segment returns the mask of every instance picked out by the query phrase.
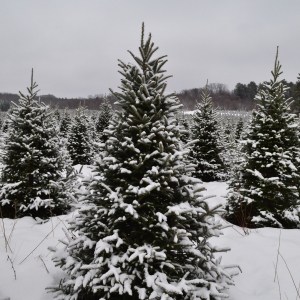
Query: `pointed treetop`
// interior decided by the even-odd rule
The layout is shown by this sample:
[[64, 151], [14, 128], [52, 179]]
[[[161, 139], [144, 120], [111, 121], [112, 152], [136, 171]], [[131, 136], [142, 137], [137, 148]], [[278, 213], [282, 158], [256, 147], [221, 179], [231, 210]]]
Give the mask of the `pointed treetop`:
[[202, 101], [210, 100], [211, 98], [209, 88], [208, 79], [207, 79], [205, 87], [202, 91]]
[[145, 46], [144, 45], [144, 22], [142, 22], [142, 26], [141, 39], [141, 47]]
[[277, 46], [275, 59], [274, 70], [270, 73], [272, 74], [274, 78], [274, 83], [282, 73], [281, 70], [281, 66], [279, 60], [278, 61], [279, 46]]
[[31, 74], [31, 88], [33, 85], [33, 69], [32, 67]]
[[37, 83], [35, 82], [33, 78], [34, 76], [33, 77], [34, 71], [33, 67], [31, 70], [31, 82], [30, 89], [33, 90], [38, 87]]
[[27, 99], [29, 102], [30, 103], [33, 98], [34, 100], [40, 90], [36, 90], [38, 87], [38, 85], [35, 81], [34, 83], [33, 74], [33, 67], [31, 70], [31, 78], [30, 87], [27, 87], [27, 90], [29, 94], [27, 95], [23, 94], [20, 90], [19, 93], [20, 97], [24, 99]]
[[275, 64], [276, 66], [276, 63], [278, 60], [279, 46], [277, 46], [276, 51]]
[[208, 79], [207, 79], [205, 87], [205, 91], [208, 91]]

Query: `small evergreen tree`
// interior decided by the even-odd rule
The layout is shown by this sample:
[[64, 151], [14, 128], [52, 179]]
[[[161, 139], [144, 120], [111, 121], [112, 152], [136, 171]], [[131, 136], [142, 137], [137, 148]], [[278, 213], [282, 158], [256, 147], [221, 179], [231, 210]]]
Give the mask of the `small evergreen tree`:
[[33, 80], [33, 71], [27, 96], [20, 92], [20, 98], [18, 103], [14, 104], [10, 112], [7, 117], [8, 129], [4, 137], [2, 162], [4, 166], [2, 171], [1, 178], [0, 208], [2, 212], [3, 217], [37, 216], [41, 218], [47, 218], [52, 215], [61, 214], [65, 212], [68, 206], [66, 193], [63, 181], [63, 173], [66, 169], [67, 160], [59, 150], [60, 146], [53, 116], [48, 106], [42, 103], [37, 100], [37, 85]]
[[240, 169], [230, 184], [231, 188], [228, 199], [228, 212], [227, 219], [236, 224], [248, 227], [266, 226], [292, 228], [299, 226], [299, 190], [300, 186], [299, 151], [300, 146], [297, 120], [294, 115], [290, 113], [290, 99], [285, 98], [286, 86], [278, 77], [282, 74], [277, 52], [272, 78], [269, 83], [264, 83], [256, 96], [257, 106], [253, 113], [252, 119], [245, 138], [243, 150], [245, 157], [244, 162], [240, 165]]
[[108, 138], [107, 132], [103, 131], [106, 129], [107, 129], [110, 121], [113, 116], [113, 111], [111, 106], [107, 100], [105, 100], [100, 106], [100, 110], [99, 114], [95, 127], [97, 133], [101, 142], [106, 142], [106, 141]]
[[183, 128], [180, 139], [184, 144], [187, 144], [190, 140], [190, 134], [191, 136], [190, 130], [190, 126], [188, 118], [188, 116], [186, 116], [183, 112], [179, 115], [178, 120], [179, 123]]
[[90, 137], [89, 124], [87, 116], [83, 107], [77, 108], [76, 114], [73, 119], [72, 123], [68, 137], [67, 146], [69, 153], [74, 165], [79, 164], [91, 164], [91, 144]]
[[[8, 131], [9, 123], [8, 119], [9, 118], [5, 117], [3, 123], [1, 127], [1, 131], [4, 133]], [[10, 114], [11, 110], [8, 112], [8, 116]]]
[[60, 125], [60, 129], [59, 129], [61, 136], [66, 137], [68, 134], [70, 130], [72, 124], [72, 120], [69, 113], [66, 111], [65, 111], [61, 119]]
[[242, 118], [240, 118], [236, 126], [235, 136], [235, 140], [238, 142], [240, 140], [242, 132], [243, 132], [244, 122]]
[[78, 237], [68, 237], [67, 248], [57, 252], [54, 261], [67, 273], [67, 277], [58, 288], [55, 295], [60, 299], [124, 299], [174, 299], [220, 299], [226, 296], [223, 291], [231, 280], [214, 257], [215, 250], [208, 242], [209, 238], [219, 234], [220, 225], [212, 217], [219, 208], [210, 209], [199, 193], [200, 189], [194, 190], [191, 181], [200, 182], [187, 176], [188, 167], [183, 158], [188, 154], [181, 149], [180, 130], [175, 115], [179, 105], [177, 98], [171, 95], [165, 95], [166, 77], [162, 68], [167, 60], [163, 57], [152, 58], [156, 50], [150, 36], [145, 42], [143, 29], [139, 57], [131, 53], [136, 65], [120, 63], [122, 77], [121, 92], [115, 94], [122, 109], [117, 112], [119, 118], [112, 121], [108, 129], [110, 134], [106, 144], [106, 154], [103, 159], [98, 161], [97, 175], [89, 187], [89, 193], [85, 200], [86, 205], [80, 212], [70, 228], [77, 232]]
[[53, 116], [54, 114], [54, 118], [57, 122], [59, 124], [61, 120], [61, 116], [58, 108], [57, 107], [54, 111]]
[[201, 101], [196, 104], [195, 112], [193, 116], [192, 135], [192, 139], [197, 140], [197, 142], [193, 144], [191, 155], [196, 165], [194, 176], [206, 182], [224, 179], [225, 173], [224, 165], [220, 156], [221, 150], [219, 143], [219, 134], [218, 125], [216, 117], [216, 112], [213, 106], [211, 97], [207, 88], [202, 91], [201, 97]]

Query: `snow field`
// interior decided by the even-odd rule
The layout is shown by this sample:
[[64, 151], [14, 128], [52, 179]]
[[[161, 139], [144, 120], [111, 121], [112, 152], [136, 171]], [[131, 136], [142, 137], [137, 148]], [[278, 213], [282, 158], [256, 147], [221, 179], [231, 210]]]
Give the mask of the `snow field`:
[[[222, 254], [222, 261], [224, 265], [238, 264], [243, 272], [234, 278], [235, 284], [229, 291], [230, 299], [235, 300], [251, 300], [300, 299], [300, 274], [299, 270], [300, 264], [300, 257], [299, 253], [300, 245], [300, 229], [278, 229], [272, 228], [244, 229], [232, 225], [222, 231], [224, 235], [211, 241], [211, 243], [220, 247], [230, 247], [232, 251]], [[205, 195], [217, 195], [209, 200], [213, 206], [219, 203], [226, 204], [225, 196], [227, 192], [227, 184], [219, 182], [204, 183], [206, 188]], [[277, 275], [274, 282], [276, 265], [277, 265]], [[280, 255], [278, 255], [278, 246]], [[295, 285], [297, 286], [298, 292], [297, 291]]]
[[[232, 226], [223, 230], [224, 235], [215, 239], [211, 239], [211, 243], [220, 247], [230, 247], [232, 251], [222, 254], [222, 261], [224, 265], [239, 265], [244, 272], [235, 277], [235, 285], [229, 289], [230, 300], [254, 300], [299, 299], [294, 284], [298, 287], [300, 282], [300, 257], [299, 253], [300, 245], [300, 230], [281, 230], [272, 228], [250, 229], [246, 235], [242, 228]], [[16, 220], [6, 219], [0, 219], [0, 300], [49, 300], [54, 298], [44, 289], [59, 282], [63, 275], [61, 270], [53, 265], [51, 258], [52, 254], [47, 248], [58, 245], [58, 240], [64, 238], [63, 228], [67, 225], [67, 221], [75, 212], [65, 216], [54, 217], [46, 223], [39, 223], [29, 217], [20, 218]], [[204, 183], [207, 190], [202, 194], [216, 196], [207, 200], [212, 206], [220, 203], [224, 204], [226, 200], [224, 196], [226, 195], [227, 184], [220, 182]], [[277, 270], [278, 275], [274, 283], [275, 270], [279, 240], [280, 244], [279, 250], [282, 257], [278, 255]], [[86, 166], [82, 171], [87, 176], [89, 170]], [[5, 235], [8, 240], [8, 245], [5, 241]]]

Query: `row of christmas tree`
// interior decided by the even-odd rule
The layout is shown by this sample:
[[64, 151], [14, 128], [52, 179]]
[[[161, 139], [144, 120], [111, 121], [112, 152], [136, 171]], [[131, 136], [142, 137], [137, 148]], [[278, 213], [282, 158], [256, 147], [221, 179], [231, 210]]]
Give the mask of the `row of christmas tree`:
[[[154, 57], [157, 50], [152, 41], [151, 35], [145, 40], [143, 30], [138, 56], [131, 54], [135, 64], [126, 64], [120, 61], [121, 85], [119, 92], [114, 92], [120, 108], [105, 130], [105, 140], [98, 144], [97, 159], [93, 159], [95, 174], [85, 185], [85, 189], [76, 192], [76, 183], [67, 151], [63, 151], [62, 138], [57, 133], [57, 127], [47, 107], [37, 100], [37, 87], [32, 77], [27, 96], [20, 93], [20, 99], [9, 115], [9, 124], [2, 148], [3, 166], [1, 178], [1, 216], [16, 216], [29, 215], [47, 218], [52, 215], [66, 212], [75, 198], [80, 203], [78, 213], [74, 215], [62, 246], [54, 249], [54, 261], [65, 273], [65, 278], [52, 290], [58, 299], [189, 299], [208, 300], [225, 298], [227, 289], [232, 282], [232, 275], [215, 255], [220, 249], [215, 249], [208, 240], [221, 234], [222, 224], [214, 215], [221, 215], [235, 223], [244, 226], [269, 226], [293, 228], [299, 226], [300, 150], [298, 120], [289, 110], [289, 100], [285, 96], [285, 86], [279, 78], [281, 70], [277, 55], [271, 81], [262, 86], [256, 97], [258, 104], [245, 133], [235, 148], [240, 150], [233, 160], [230, 192], [226, 211], [219, 206], [211, 207], [208, 200], [202, 197], [202, 181], [222, 180], [228, 168], [220, 147], [220, 133], [208, 90], [204, 92], [196, 108], [191, 127], [191, 142], [177, 117], [181, 105], [175, 96], [166, 94], [165, 56]], [[67, 146], [71, 141], [71, 129], [67, 135]], [[78, 124], [84, 117], [78, 112]], [[73, 132], [82, 133], [82, 127]]]

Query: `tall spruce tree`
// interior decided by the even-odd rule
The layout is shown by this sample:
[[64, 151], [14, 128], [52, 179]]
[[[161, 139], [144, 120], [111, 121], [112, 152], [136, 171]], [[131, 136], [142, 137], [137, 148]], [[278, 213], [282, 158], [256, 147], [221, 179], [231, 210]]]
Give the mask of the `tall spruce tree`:
[[215, 109], [213, 108], [212, 99], [208, 90], [207, 87], [201, 92], [201, 100], [196, 105], [195, 112], [193, 116], [192, 135], [192, 139], [199, 140], [193, 144], [191, 155], [196, 166], [195, 169], [194, 176], [206, 182], [224, 179], [225, 175], [225, 170], [223, 162], [220, 155], [221, 152], [221, 148], [219, 144], [219, 134], [217, 118]]
[[188, 169], [184, 157], [188, 154], [181, 150], [180, 129], [175, 115], [180, 105], [174, 96], [165, 94], [167, 76], [162, 68], [166, 62], [165, 56], [153, 57], [157, 50], [150, 37], [145, 42], [143, 28], [139, 57], [130, 52], [136, 65], [120, 63], [122, 78], [120, 92], [114, 93], [122, 110], [117, 112], [118, 118], [112, 120], [109, 127], [110, 134], [106, 144], [106, 154], [103, 159], [98, 161], [97, 172], [94, 181], [90, 183], [89, 192], [85, 199], [86, 206], [80, 210], [78, 216], [71, 224], [71, 229], [77, 232], [77, 237], [68, 237], [66, 249], [56, 250], [54, 261], [66, 272], [67, 277], [56, 290], [57, 299], [175, 299], [220, 299], [226, 296], [224, 290], [231, 280], [214, 256], [215, 249], [207, 242], [210, 237], [219, 235], [220, 224], [213, 217], [219, 208], [209, 208], [200, 193], [201, 188], [195, 190], [190, 182], [200, 182], [185, 175]]
[[3, 166], [1, 177], [1, 182], [0, 207], [3, 217], [11, 217], [30, 216], [43, 218], [47, 218], [53, 215], [65, 213], [67, 207], [68, 207], [63, 174], [68, 169], [67, 160], [60, 150], [60, 146], [53, 115], [48, 106], [37, 100], [37, 85], [33, 80], [33, 72], [32, 70], [31, 84], [26, 95], [20, 92], [20, 98], [17, 104], [14, 104], [10, 112], [7, 117], [8, 129], [4, 136], [2, 160]]
[[290, 107], [291, 99], [286, 99], [287, 86], [278, 77], [282, 74], [277, 52], [271, 81], [263, 84], [256, 97], [257, 107], [253, 112], [252, 119], [245, 138], [243, 150], [245, 156], [244, 161], [230, 184], [231, 188], [228, 199], [228, 212], [227, 219], [236, 224], [248, 227], [256, 227], [265, 226], [291, 228], [299, 227], [300, 221], [299, 217], [300, 209], [299, 194], [300, 182], [299, 149], [300, 145], [298, 127], [298, 123], [294, 114], [290, 114]]
[[77, 110], [72, 122], [68, 136], [67, 147], [69, 153], [74, 165], [78, 164], [82, 164], [82, 165], [91, 163], [92, 149], [90, 138], [90, 126], [88, 118], [83, 107], [79, 107]]

